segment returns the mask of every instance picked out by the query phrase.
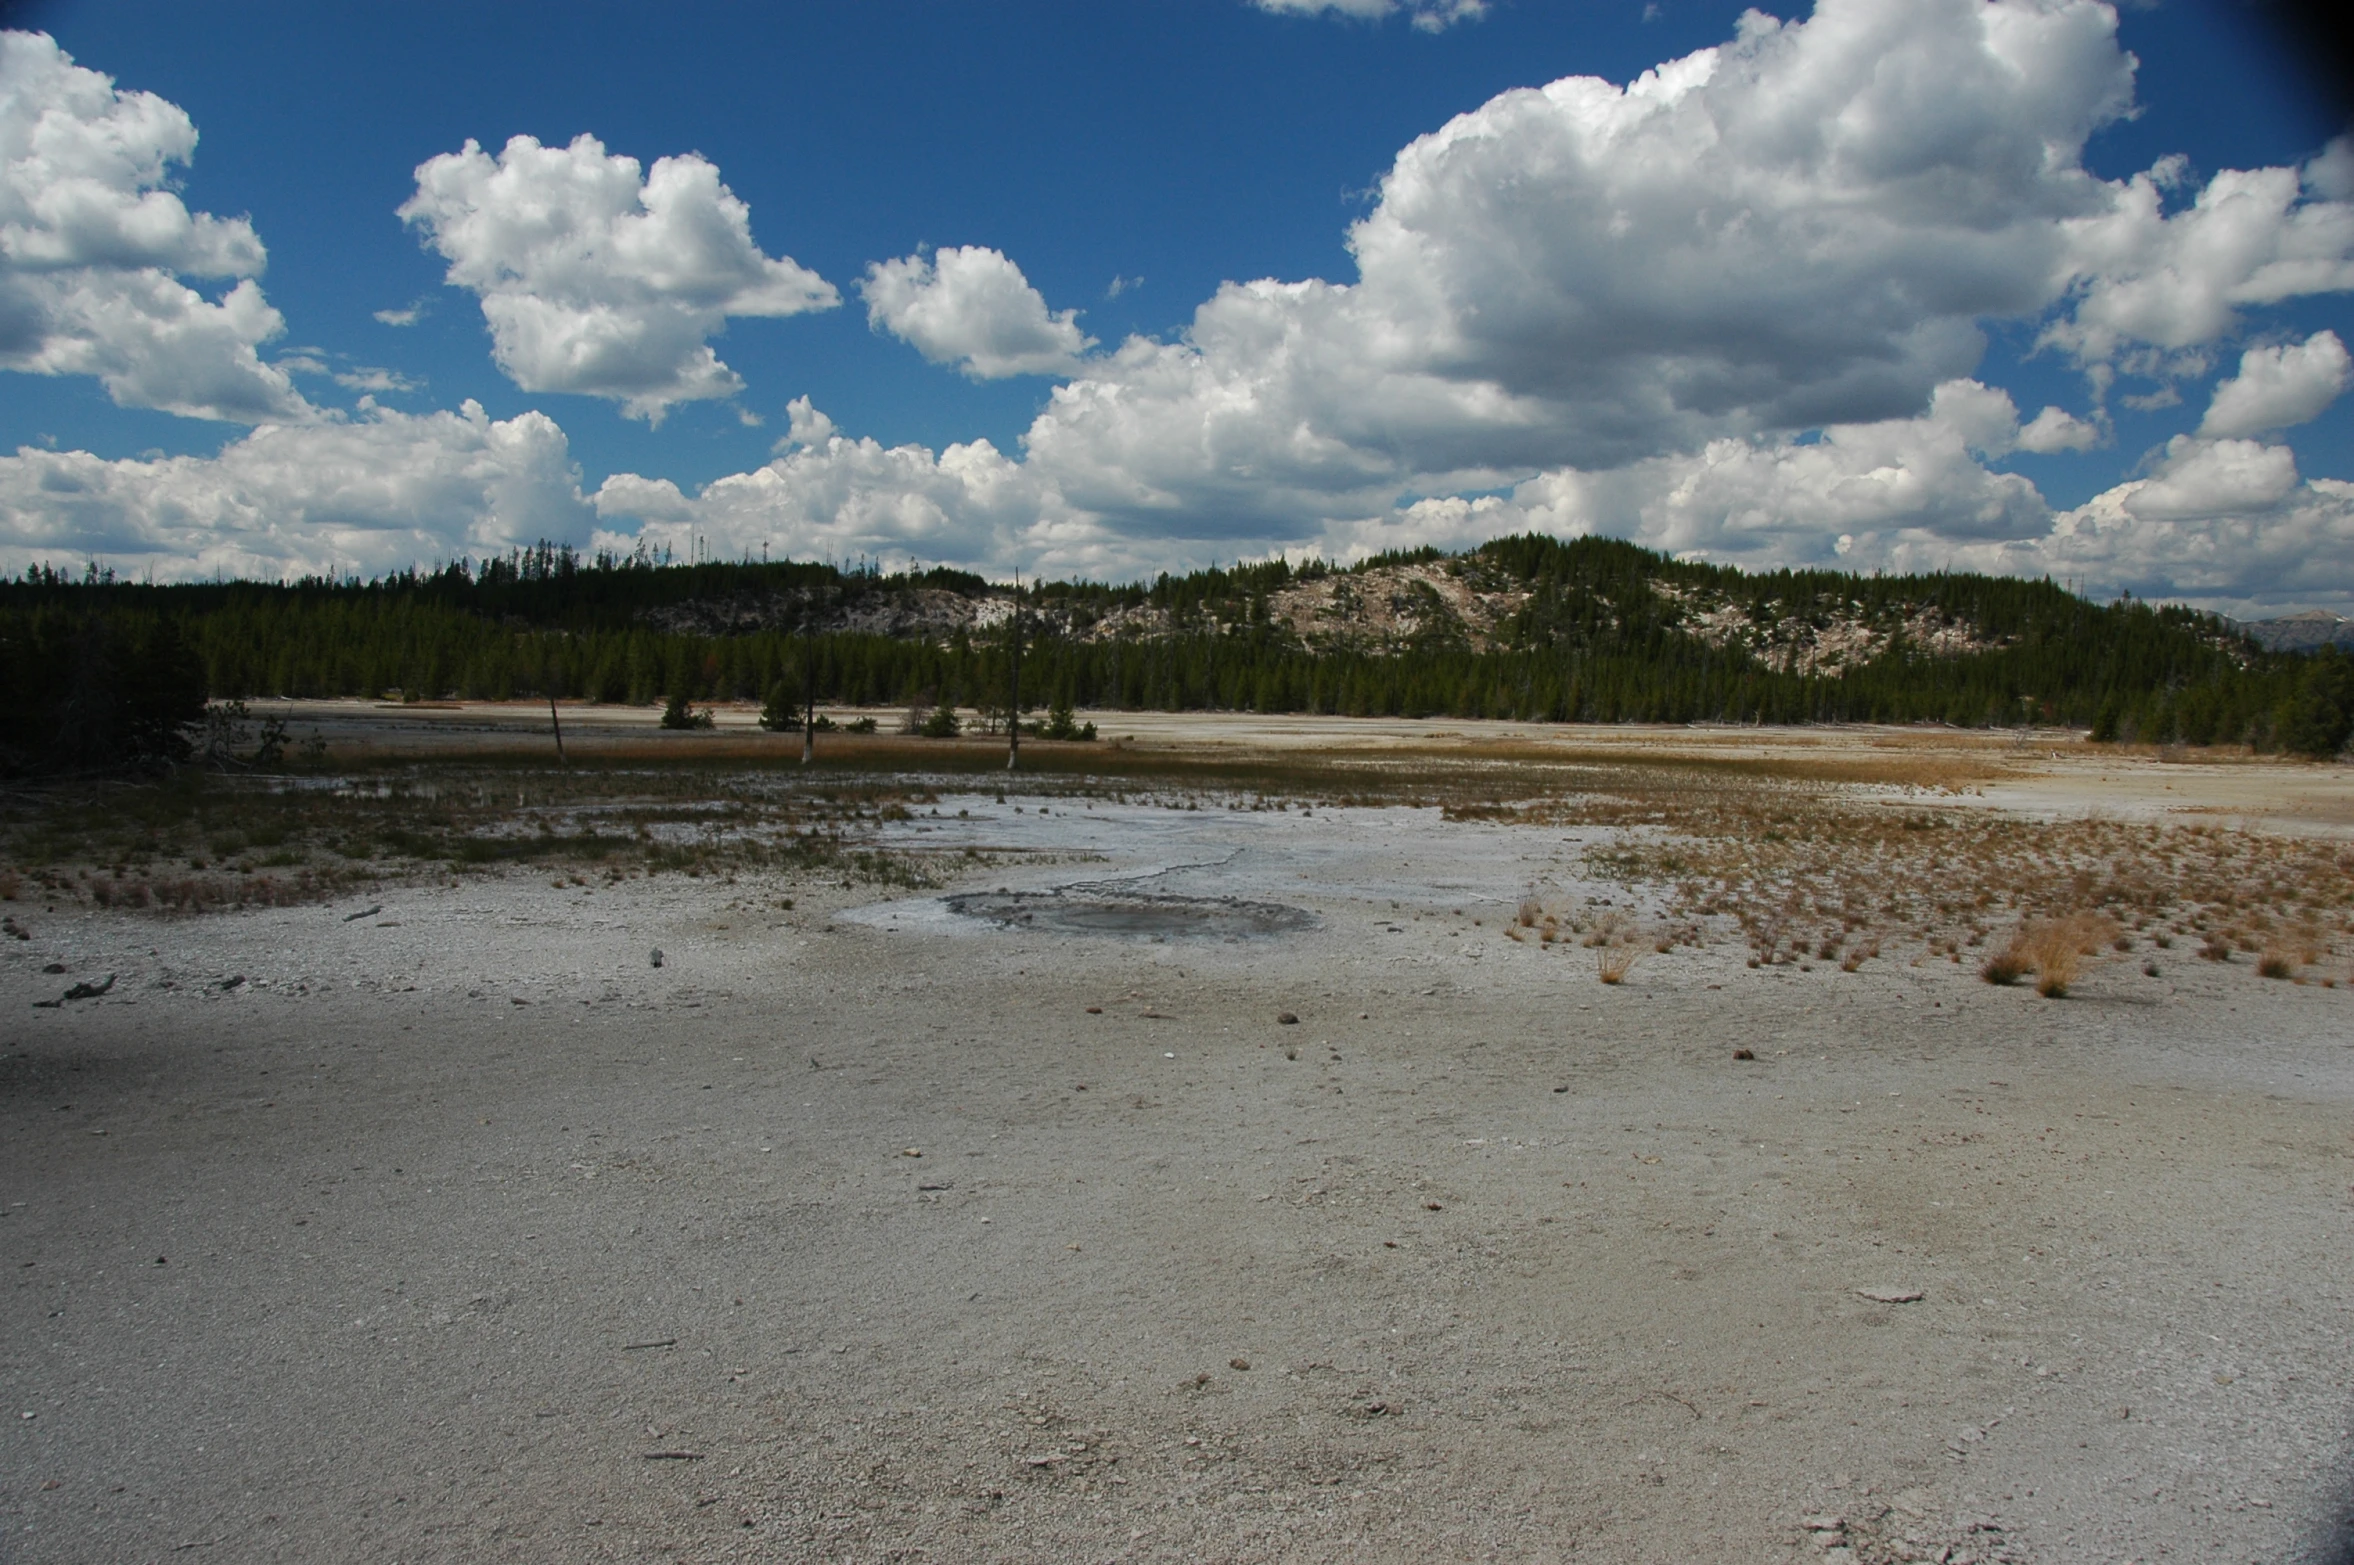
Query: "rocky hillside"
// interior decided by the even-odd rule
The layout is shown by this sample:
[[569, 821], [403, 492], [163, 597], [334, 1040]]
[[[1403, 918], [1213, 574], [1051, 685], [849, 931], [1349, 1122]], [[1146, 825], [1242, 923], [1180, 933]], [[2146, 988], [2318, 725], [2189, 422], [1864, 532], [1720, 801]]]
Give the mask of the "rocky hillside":
[[2244, 628], [2249, 637], [2267, 650], [2277, 652], [2311, 652], [2330, 645], [2354, 649], [2354, 621], [2325, 610], [2316, 610], [2246, 624]]
[[[1034, 634], [1078, 645], [1135, 643], [1199, 633], [1272, 639], [1301, 652], [1394, 655], [1448, 648], [1480, 654], [1553, 646], [1621, 646], [1664, 634], [1784, 675], [1836, 679], [1895, 654], [1941, 661], [2001, 651], [2073, 623], [2080, 634], [2106, 611], [2047, 584], [1971, 577], [1864, 578], [1826, 572], [1761, 575], [1673, 561], [1620, 543], [1515, 539], [1451, 557], [1431, 552], [1344, 568], [1320, 564], [1245, 566], [1131, 587], [1048, 582], [1024, 597]], [[646, 608], [641, 622], [666, 633], [711, 637], [770, 632], [871, 635], [939, 644], [1001, 636], [1015, 604], [1010, 588], [937, 571], [927, 579], [851, 577], [780, 589], [696, 595]], [[2254, 651], [2229, 622], [2174, 609], [2166, 614], [2175, 633], [2233, 656]], [[2311, 637], [2305, 617], [2269, 623]], [[2353, 635], [2354, 622], [2331, 621]]]

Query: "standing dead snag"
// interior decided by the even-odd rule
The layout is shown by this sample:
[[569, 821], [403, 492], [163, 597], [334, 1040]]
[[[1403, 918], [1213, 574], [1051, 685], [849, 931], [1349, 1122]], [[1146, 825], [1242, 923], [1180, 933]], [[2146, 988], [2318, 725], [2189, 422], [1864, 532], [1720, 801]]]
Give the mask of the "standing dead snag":
[[801, 765], [810, 766], [814, 757], [816, 669], [814, 625], [817, 588], [813, 586], [803, 601], [802, 636], [804, 679], [804, 715]]
[[1010, 772], [1018, 767], [1020, 730], [1020, 664], [1022, 648], [1022, 593], [1018, 570], [1014, 577], [1013, 610], [1009, 623], [1010, 673], [1008, 711], [1008, 749], [1007, 768]]

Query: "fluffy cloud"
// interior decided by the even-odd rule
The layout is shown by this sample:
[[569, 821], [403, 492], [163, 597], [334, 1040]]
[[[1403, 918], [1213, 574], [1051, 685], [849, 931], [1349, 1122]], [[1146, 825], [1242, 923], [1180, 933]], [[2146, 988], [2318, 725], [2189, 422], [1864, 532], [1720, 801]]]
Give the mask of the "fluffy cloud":
[[2080, 419], [2060, 408], [2047, 405], [2035, 419], [2020, 429], [2017, 444], [2020, 449], [2041, 454], [2090, 450], [2102, 443], [2105, 437], [2101, 425]]
[[2319, 415], [2343, 392], [2354, 369], [2354, 359], [2334, 332], [2324, 330], [2298, 345], [2250, 349], [2242, 355], [2238, 375], [2217, 385], [2199, 432], [2202, 436], [2225, 437], [2250, 435], [2303, 423]]
[[449, 262], [447, 281], [478, 294], [501, 370], [525, 390], [581, 393], [620, 400], [627, 415], [656, 420], [678, 402], [733, 396], [744, 383], [708, 346], [729, 317], [788, 316], [838, 305], [835, 288], [789, 259], [765, 257], [751, 238], [748, 208], [722, 183], [714, 166], [695, 154], [661, 158], [646, 172], [634, 158], [608, 154], [596, 138], [584, 134], [560, 149], [517, 135], [495, 159], [470, 140], [460, 152], [434, 157], [416, 169], [416, 192], [399, 210]]
[[2155, 598], [2183, 598], [2236, 614], [2275, 611], [2285, 603], [2354, 603], [2354, 484], [2328, 479], [2301, 480], [2289, 449], [2248, 440], [2176, 437], [2152, 476], [2126, 482], [2059, 516], [2028, 559], [2000, 562], [2015, 569], [2027, 565]]
[[846, 438], [803, 397], [791, 405], [792, 433], [778, 458], [757, 470], [715, 480], [690, 497], [670, 481], [625, 474], [608, 479], [593, 498], [598, 514], [613, 529], [599, 536], [600, 545], [628, 548], [640, 539], [684, 552], [688, 539], [701, 537], [720, 553], [756, 554], [762, 551], [840, 558], [864, 554], [1004, 568], [1010, 562], [1077, 572], [1134, 566], [1134, 559], [1106, 552], [1098, 527], [1073, 513], [1033, 470], [1006, 457], [985, 439], [939, 451]]
[[[2132, 60], [2116, 45], [2114, 13], [2091, 0], [1825, 0], [1807, 21], [1783, 24], [1751, 12], [1731, 42], [1664, 65], [1622, 88], [1586, 77], [1504, 94], [1405, 148], [1382, 181], [1378, 206], [1349, 233], [1357, 280], [1229, 283], [1173, 342], [1132, 340], [1057, 389], [1027, 445], [1072, 501], [1140, 532], [1207, 517], [1232, 536], [1311, 531], [1329, 518], [1378, 512], [1393, 495], [1500, 488], [1535, 470], [1608, 471], [1712, 444], [1916, 416], [1940, 383], [1975, 372], [1991, 318], [2046, 323], [2049, 340], [2104, 370], [2127, 349], [2185, 357], [2235, 330], [2248, 306], [2354, 284], [2354, 208], [2339, 198], [2341, 148], [2307, 168], [2222, 172], [2179, 211], [2164, 208], [2174, 164], [2125, 182], [2096, 179], [2080, 162], [2086, 136], [2131, 109]], [[2105, 425], [2053, 411], [2019, 434], [2025, 450], [2088, 450]]]
[[384, 572], [424, 561], [499, 552], [544, 537], [580, 536], [592, 521], [564, 435], [555, 422], [537, 411], [496, 422], [470, 401], [461, 412], [413, 416], [379, 410], [356, 422], [261, 427], [233, 442], [218, 456], [109, 461], [85, 452], [50, 452], [28, 447], [0, 460], [0, 568], [96, 558], [133, 574], [151, 568], [160, 576], [228, 574], [266, 579], [331, 571]]
[[[302, 419], [311, 412], [282, 369], [261, 362], [256, 349], [282, 332], [283, 321], [254, 281], [265, 261], [263, 246], [247, 221], [194, 213], [167, 187], [172, 166], [190, 161], [198, 136], [184, 111], [152, 93], [118, 91], [110, 78], [78, 66], [46, 34], [0, 33], [0, 367], [43, 375], [95, 375], [118, 405], [160, 409], [184, 416], [245, 422]], [[239, 279], [215, 300], [179, 280], [181, 276]]]
[[2133, 343], [2180, 350], [2215, 343], [2239, 326], [2243, 309], [2313, 294], [2354, 289], [2354, 211], [2337, 170], [2349, 157], [2341, 142], [2303, 172], [2286, 168], [2220, 171], [2201, 189], [2190, 207], [2168, 215], [2164, 194], [2181, 180], [2182, 159], [2170, 157], [2151, 171], [2109, 188], [2103, 209], [2062, 222], [2076, 297], [2073, 313], [2047, 330], [2046, 337], [2088, 363], [2105, 362]]
[[1688, 454], [1663, 455], [1604, 471], [1553, 470], [1514, 485], [1508, 496], [1434, 497], [1329, 531], [1324, 543], [1343, 557], [1432, 543], [1454, 548], [1529, 529], [1567, 536], [1598, 534], [1625, 537], [1668, 553], [1756, 566], [1841, 565], [1867, 567], [1934, 537], [1955, 545], [2030, 540], [2047, 530], [2051, 511], [2030, 480], [1990, 470], [1984, 463], [2018, 448], [2022, 431], [2009, 395], [1971, 380], [1956, 380], [1938, 387], [1922, 417], [1830, 426], [1815, 440], [1726, 437]]
[[1415, 29], [1436, 33], [1459, 22], [1481, 19], [1487, 13], [1489, 0], [1251, 0], [1261, 10], [1278, 14], [1335, 15], [1373, 21], [1402, 11], [1408, 14]]
[[1079, 356], [1097, 344], [1076, 325], [1077, 310], [1050, 313], [1043, 298], [1014, 262], [998, 251], [983, 247], [950, 247], [929, 258], [918, 255], [873, 264], [859, 289], [868, 306], [870, 326], [908, 341], [933, 363], [954, 364], [974, 379], [995, 379], [1021, 374], [1068, 374], [1077, 370]]
[[1598, 474], [1566, 470], [1537, 475], [1502, 495], [1428, 498], [1380, 515], [1329, 525], [1314, 551], [1346, 559], [1427, 543], [1455, 549], [1518, 531], [1623, 536], [1665, 552], [1762, 568], [1815, 566], [1907, 572], [1953, 569], [2072, 578], [2088, 590], [2186, 599], [2232, 613], [2274, 612], [2283, 602], [2354, 602], [2354, 483], [2300, 479], [2290, 450], [2250, 440], [2178, 437], [2161, 450], [2149, 474], [2113, 487], [2073, 510], [2055, 512], [2029, 481], [1985, 466], [2026, 440], [2006, 393], [1959, 380], [1940, 387], [1922, 417], [1830, 428], [1816, 440], [1725, 439], [1692, 454], [1659, 457]]
[[2130, 106], [2131, 60], [2116, 47], [2113, 13], [2089, 0], [1826, 0], [1808, 22], [1784, 24], [1750, 13], [1732, 42], [1664, 65], [1622, 88], [1588, 77], [1503, 94], [1404, 149], [1381, 183], [1378, 206], [1349, 233], [1358, 281], [1230, 284], [1201, 308], [1179, 342], [1130, 343], [1057, 392], [1029, 441], [1076, 501], [1150, 525], [1177, 509], [1215, 510], [1245, 530], [1358, 509], [1383, 490], [1487, 487], [1539, 468], [1609, 469], [1722, 439], [1913, 415], [1938, 384], [1976, 368], [1985, 317], [2035, 317], [2065, 300], [2076, 272], [2070, 224], [2109, 211], [2121, 194], [2081, 168], [2084, 138]]

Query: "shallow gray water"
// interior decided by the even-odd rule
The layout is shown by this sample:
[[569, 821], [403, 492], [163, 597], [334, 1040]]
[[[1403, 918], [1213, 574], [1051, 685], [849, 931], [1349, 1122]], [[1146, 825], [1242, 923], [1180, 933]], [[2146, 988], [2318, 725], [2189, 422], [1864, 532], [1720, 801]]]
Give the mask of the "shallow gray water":
[[1270, 902], [1132, 892], [1103, 887], [1086, 886], [1039, 891], [963, 893], [942, 899], [953, 913], [1010, 927], [1057, 930], [1078, 934], [1153, 937], [1243, 938], [1278, 935], [1313, 928], [1317, 919], [1304, 909]]

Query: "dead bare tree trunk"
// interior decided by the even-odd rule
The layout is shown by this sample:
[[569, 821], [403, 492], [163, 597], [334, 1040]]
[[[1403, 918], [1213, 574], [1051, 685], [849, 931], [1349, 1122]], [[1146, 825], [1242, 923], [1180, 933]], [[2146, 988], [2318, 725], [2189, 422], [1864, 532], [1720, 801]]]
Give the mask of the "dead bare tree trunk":
[[568, 759], [565, 753], [555, 695], [551, 691], [549, 698], [552, 731], [556, 750], [561, 764], [568, 766]]
[[1018, 765], [1021, 722], [1020, 715], [1020, 665], [1022, 649], [1022, 593], [1017, 570], [1014, 580], [1014, 596], [1010, 635], [1010, 685], [1008, 709], [1008, 734], [1009, 740], [1007, 770], [1014, 771]]
[[804, 657], [805, 707], [801, 764], [807, 766], [813, 762], [814, 752], [816, 677], [814, 649], [814, 615], [816, 591], [813, 587], [804, 602], [802, 636]]

